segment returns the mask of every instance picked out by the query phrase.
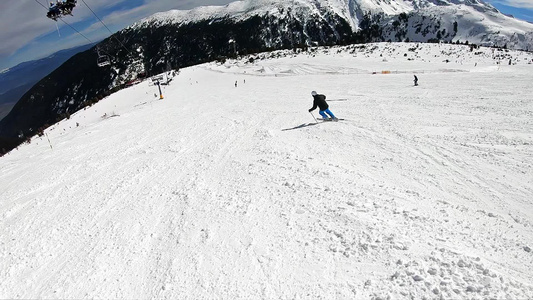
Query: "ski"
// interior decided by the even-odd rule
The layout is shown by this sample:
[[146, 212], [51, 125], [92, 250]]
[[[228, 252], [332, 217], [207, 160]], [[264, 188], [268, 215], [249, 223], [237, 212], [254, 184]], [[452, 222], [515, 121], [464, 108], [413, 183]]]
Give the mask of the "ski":
[[[317, 120], [325, 122], [329, 122], [331, 121], [332, 122], [336, 122], [332, 119], [326, 119], [320, 118], [316, 118]], [[342, 121], [346, 119], [343, 118], [338, 118], [337, 121]]]

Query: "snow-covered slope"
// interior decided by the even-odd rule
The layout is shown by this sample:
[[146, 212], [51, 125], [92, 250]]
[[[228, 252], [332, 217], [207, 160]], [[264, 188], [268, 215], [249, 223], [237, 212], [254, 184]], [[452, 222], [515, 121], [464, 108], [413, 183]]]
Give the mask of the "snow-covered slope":
[[[49, 128], [44, 135], [0, 158], [0, 299], [156, 298], [163, 299], [432, 299], [533, 299], [533, 149], [532, 54], [509, 52], [452, 45], [380, 44], [323, 49], [308, 53], [278, 52], [186, 68], [163, 90], [164, 100], [158, 100], [157, 88], [145, 82], [119, 92]], [[317, 124], [307, 110], [311, 107], [311, 89], [326, 94], [331, 110], [344, 120]], [[412, 86], [413, 74], [418, 74], [419, 87]]]

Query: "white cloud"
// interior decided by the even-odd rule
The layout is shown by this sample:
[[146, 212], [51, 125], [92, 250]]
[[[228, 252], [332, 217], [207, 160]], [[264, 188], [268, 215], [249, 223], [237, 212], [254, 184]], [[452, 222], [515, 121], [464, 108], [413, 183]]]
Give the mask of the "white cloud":
[[524, 8], [533, 9], [533, 0], [508, 0], [509, 5], [515, 7]]
[[3, 28], [0, 32], [0, 57], [9, 55], [30, 41], [43, 34], [51, 31], [51, 25], [55, 31], [55, 26], [46, 18], [40, 18], [40, 15], [47, 12], [34, 1], [32, 6], [30, 1], [7, 0], [0, 3], [0, 28]]
[[522, 8], [533, 9], [533, 0], [498, 0], [496, 1], [491, 1], [497, 3], [498, 3], [509, 6], [518, 8]]

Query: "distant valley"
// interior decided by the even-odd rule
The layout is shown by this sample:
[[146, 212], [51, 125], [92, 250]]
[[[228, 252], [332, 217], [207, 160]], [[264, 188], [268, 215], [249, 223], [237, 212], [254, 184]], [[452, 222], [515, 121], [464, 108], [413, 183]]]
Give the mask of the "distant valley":
[[94, 45], [89, 44], [82, 46], [68, 49], [57, 52], [45, 58], [22, 63], [0, 74], [0, 120], [4, 118], [23, 95], [32, 88], [35, 84], [62, 64], [74, 55], [78, 53], [86, 50]]

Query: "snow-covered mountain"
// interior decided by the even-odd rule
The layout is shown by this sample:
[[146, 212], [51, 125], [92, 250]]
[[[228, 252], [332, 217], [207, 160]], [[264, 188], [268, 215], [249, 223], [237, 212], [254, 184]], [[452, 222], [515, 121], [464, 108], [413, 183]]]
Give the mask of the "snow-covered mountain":
[[457, 41], [474, 43], [486, 46], [496, 46], [527, 50], [533, 48], [533, 24], [504, 15], [491, 5], [479, 0], [418, 0], [414, 1], [404, 0], [387, 1], [375, 0], [248, 0], [234, 2], [223, 7], [212, 6], [202, 7], [187, 11], [175, 10], [157, 14], [133, 25], [133, 28], [174, 24], [189, 24], [206, 20], [229, 19], [240, 22], [257, 16], [263, 18], [275, 18], [279, 20], [294, 19], [304, 24], [318, 20], [323, 20], [335, 27], [333, 16], [338, 16], [348, 23], [354, 32], [367, 29], [373, 25], [379, 26], [379, 33], [373, 36], [374, 40], [390, 41], [403, 41], [407, 39], [413, 41]]
[[[162, 86], [164, 99], [160, 101], [158, 88], [148, 80], [118, 92], [52, 126], [26, 144], [0, 158], [0, 299], [355, 299], [359, 300], [398, 299], [533, 299], [533, 117], [532, 53], [457, 45], [405, 43], [372, 44], [314, 48], [303, 51], [284, 50], [182, 68], [170, 85]], [[326, 95], [331, 110], [344, 121], [317, 123], [307, 110], [312, 106], [312, 89]], [[419, 77], [419, 86], [413, 87], [413, 73]]]

